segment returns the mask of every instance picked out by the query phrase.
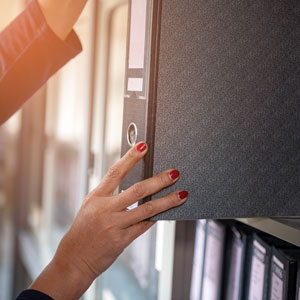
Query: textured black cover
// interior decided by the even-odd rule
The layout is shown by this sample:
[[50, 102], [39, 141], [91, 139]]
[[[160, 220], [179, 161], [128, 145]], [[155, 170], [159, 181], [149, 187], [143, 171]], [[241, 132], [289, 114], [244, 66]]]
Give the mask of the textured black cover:
[[162, 196], [175, 189], [186, 189], [191, 193], [188, 202], [182, 206], [157, 216], [158, 219], [232, 218], [237, 217], [278, 216], [291, 216], [300, 215], [300, 59], [300, 1], [292, 0], [277, 1], [269, 0], [185, 0], [162, 0], [158, 82], [153, 166], [155, 174], [169, 168], [178, 168], [182, 174], [179, 183], [156, 196]]

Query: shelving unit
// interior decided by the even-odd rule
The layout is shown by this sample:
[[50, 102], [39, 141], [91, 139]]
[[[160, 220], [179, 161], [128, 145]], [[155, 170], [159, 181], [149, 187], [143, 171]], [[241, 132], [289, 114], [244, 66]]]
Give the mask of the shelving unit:
[[277, 237], [288, 242], [300, 247], [300, 218], [242, 218], [236, 220], [239, 221], [250, 226], [260, 230]]

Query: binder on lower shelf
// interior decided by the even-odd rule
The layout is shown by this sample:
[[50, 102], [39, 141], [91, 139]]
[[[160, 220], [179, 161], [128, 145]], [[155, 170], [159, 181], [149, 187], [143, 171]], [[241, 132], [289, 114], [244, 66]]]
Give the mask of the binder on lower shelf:
[[189, 296], [188, 298], [187, 293], [184, 299], [199, 300], [300, 300], [300, 248], [262, 232], [260, 232], [245, 225], [230, 221], [199, 220], [196, 224], [196, 229], [193, 238], [195, 237], [192, 266], [189, 272], [191, 281]]
[[268, 292], [269, 271], [270, 265], [271, 247], [266, 243], [255, 233], [254, 233], [251, 240], [249, 252], [246, 263], [248, 264], [246, 272], [247, 278], [245, 284], [245, 295], [242, 299], [251, 300], [255, 299], [258, 300], [267, 300]]
[[296, 290], [296, 300], [300, 300], [300, 264], [298, 263], [297, 273], [297, 277]]
[[201, 287], [201, 300], [219, 300], [221, 296], [224, 255], [226, 227], [221, 223], [217, 221], [209, 220], [206, 227], [206, 238], [204, 252], [204, 256], [203, 271]]
[[233, 226], [228, 230], [227, 236], [225, 261], [225, 265], [224, 282], [225, 280], [224, 289], [224, 300], [243, 300], [243, 294], [242, 296], [243, 289], [243, 285], [245, 270], [244, 271], [245, 264], [245, 260], [247, 249], [248, 236], [244, 232], [240, 231], [237, 227]]
[[190, 294], [190, 300], [199, 300], [201, 297], [202, 278], [203, 272], [204, 258], [204, 254], [206, 239], [206, 231], [207, 221], [205, 220], [198, 220], [196, 224], [195, 241], [194, 252], [193, 263], [192, 274]]
[[274, 299], [279, 300], [286, 300], [295, 299], [295, 290], [296, 280], [297, 266], [297, 262], [299, 258], [300, 250], [291, 250], [285, 249], [283, 250], [272, 247], [272, 252], [271, 267], [269, 289], [269, 298], [270, 300]]

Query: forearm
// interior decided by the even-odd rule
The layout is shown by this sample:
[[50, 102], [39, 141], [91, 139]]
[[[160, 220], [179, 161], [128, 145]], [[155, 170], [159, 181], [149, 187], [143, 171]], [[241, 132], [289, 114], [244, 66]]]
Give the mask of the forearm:
[[91, 284], [93, 280], [86, 275], [81, 274], [74, 266], [67, 264], [67, 260], [57, 260], [55, 257], [51, 262], [43, 271], [39, 276], [32, 284], [29, 288], [35, 290], [40, 291], [47, 295], [56, 300], [62, 300], [66, 299], [73, 300], [78, 300], [88, 288]]
[[48, 25], [37, 1], [31, 1], [22, 13], [0, 33], [0, 125], [22, 106], [25, 101], [30, 97], [58, 70], [66, 63], [80, 52], [82, 48], [79, 40], [74, 32], [70, 33], [65, 41], [58, 37]]
[[85, 6], [88, 0], [37, 0], [43, 13], [50, 28], [55, 32], [57, 36], [64, 40], [68, 36], [81, 13]]
[[147, 220], [161, 212], [182, 204], [187, 200], [188, 191], [177, 191], [159, 199], [152, 200], [131, 210], [125, 209], [133, 204], [175, 183], [179, 178], [180, 174], [178, 170], [171, 169], [136, 184], [120, 194], [114, 195], [114, 192], [130, 169], [144, 157], [148, 148], [145, 142], [141, 142], [129, 150], [110, 170], [105, 176], [103, 180], [86, 198], [69, 230], [60, 243], [53, 260], [49, 265], [31, 286], [30, 288], [44, 293], [56, 300], [66, 299], [71, 300], [79, 299], [92, 282], [110, 266], [130, 243], [154, 225], [154, 222]]

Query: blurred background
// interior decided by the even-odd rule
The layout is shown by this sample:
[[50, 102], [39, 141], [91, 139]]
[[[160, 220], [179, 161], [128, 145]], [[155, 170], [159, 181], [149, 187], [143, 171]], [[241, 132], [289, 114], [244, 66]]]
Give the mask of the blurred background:
[[[29, 100], [23, 108], [0, 128], [0, 299], [11, 299], [28, 286], [47, 264], [51, 259], [60, 240], [70, 225], [86, 194], [97, 185], [110, 166], [120, 158], [120, 149], [123, 103], [128, 4], [128, 0], [90, 0], [75, 29], [82, 42], [84, 51], [54, 76]], [[82, 298], [86, 300], [171, 299], [175, 232], [175, 222], [159, 222], [156, 226], [138, 239], [124, 252], [111, 268], [96, 281]], [[0, 0], [0, 29], [4, 28], [26, 5], [27, 0]]]
[[[128, 6], [128, 0], [90, 0], [75, 27], [83, 46], [84, 51], [56, 74], [9, 120], [0, 129], [0, 300], [13, 299], [33, 281], [52, 258], [60, 240], [71, 224], [87, 193], [97, 185], [110, 167], [120, 158], [123, 108]], [[248, 267], [248, 254], [252, 247], [249, 241], [259, 231], [232, 220], [221, 221], [161, 221], [127, 248], [112, 266], [98, 278], [83, 296], [82, 300], [158, 300], [217, 299], [244, 299], [243, 294], [254, 279], [253, 292], [257, 290], [255, 285], [264, 282], [267, 290], [271, 285], [271, 281], [256, 280], [260, 270], [265, 270], [264, 265], [253, 271], [254, 276], [244, 280], [244, 266]], [[266, 232], [299, 246], [299, 220], [249, 219], [238, 220], [264, 231], [261, 236], [274, 245], [284, 243], [271, 236], [267, 236]], [[0, 0], [0, 31], [26, 7], [27, 0]], [[300, 266], [298, 276], [298, 293], [300, 296]]]

